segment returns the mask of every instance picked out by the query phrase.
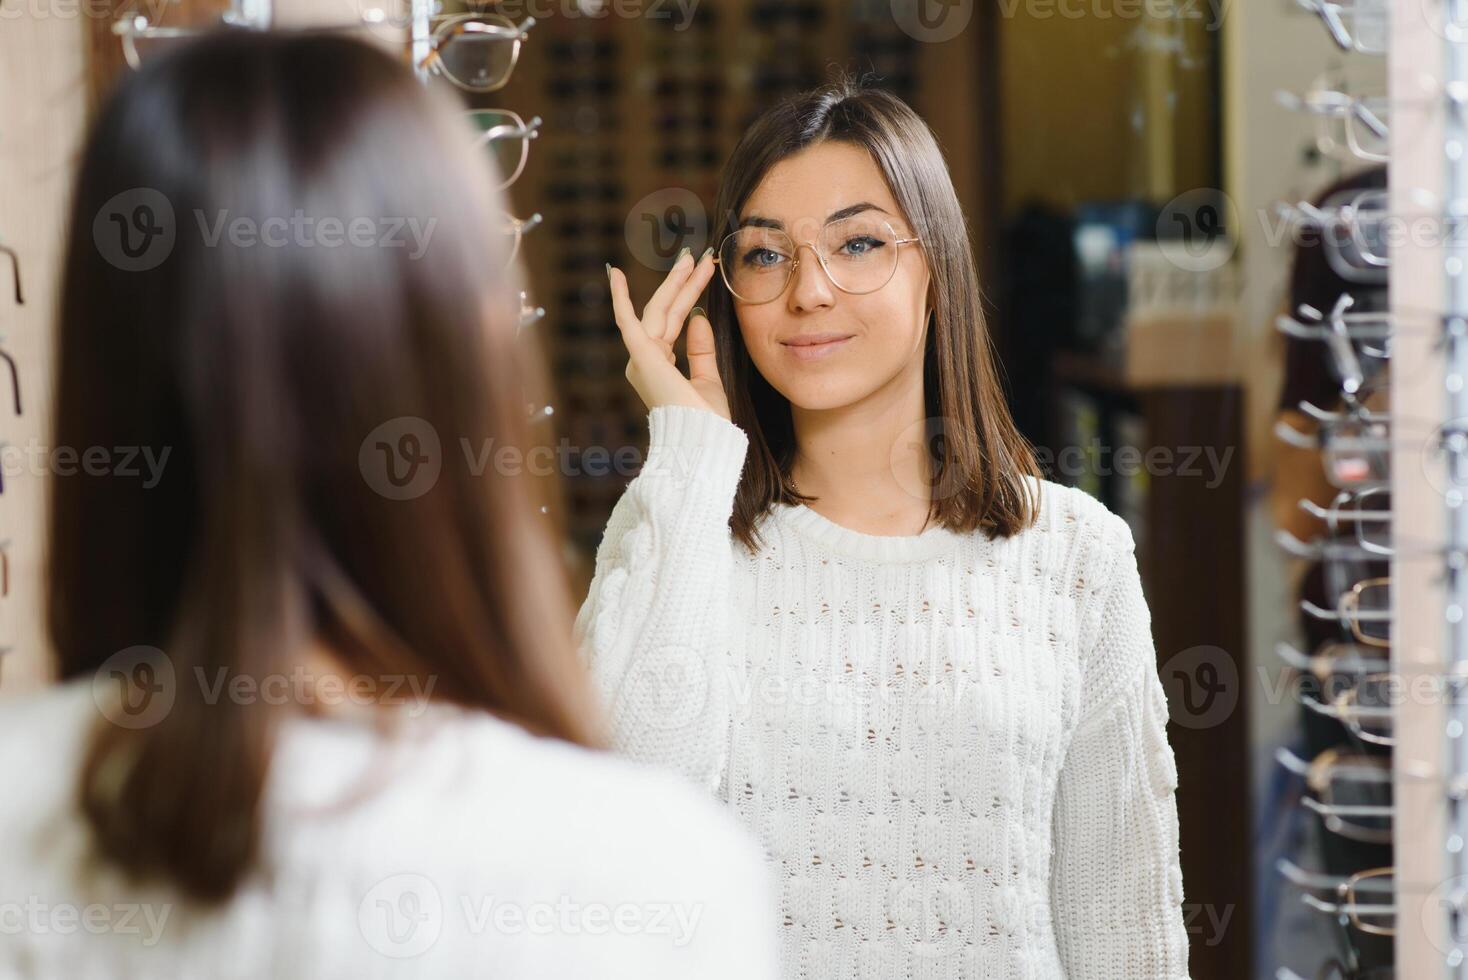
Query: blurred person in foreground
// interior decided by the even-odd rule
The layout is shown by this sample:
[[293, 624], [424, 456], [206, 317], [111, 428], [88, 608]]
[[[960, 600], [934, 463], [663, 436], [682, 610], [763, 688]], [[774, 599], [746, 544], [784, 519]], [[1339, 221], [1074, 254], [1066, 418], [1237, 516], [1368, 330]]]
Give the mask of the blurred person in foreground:
[[142, 447], [164, 462], [154, 481], [80, 468], [51, 482], [46, 615], [64, 683], [1, 709], [0, 902], [8, 903], [0, 975], [34, 977], [472, 978], [772, 978], [774, 898], [757, 849], [732, 819], [674, 779], [606, 753], [570, 638], [573, 610], [539, 487], [516, 475], [474, 476], [458, 446], [530, 447], [524, 392], [544, 367], [517, 338], [520, 274], [509, 264], [497, 175], [449, 100], [425, 90], [406, 67], [370, 45], [329, 34], [225, 30], [174, 47], [125, 80], [100, 113], [81, 158], [64, 269], [53, 427], [57, 447]]

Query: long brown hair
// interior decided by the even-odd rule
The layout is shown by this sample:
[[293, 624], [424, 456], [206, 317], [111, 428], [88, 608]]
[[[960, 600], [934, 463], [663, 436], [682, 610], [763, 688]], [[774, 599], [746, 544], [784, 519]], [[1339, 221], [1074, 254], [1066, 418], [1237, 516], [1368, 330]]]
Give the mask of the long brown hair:
[[[520, 273], [508, 266], [503, 205], [459, 115], [376, 47], [330, 34], [226, 30], [176, 48], [122, 82], [90, 132], [74, 193], [59, 321], [54, 436], [57, 447], [144, 447], [167, 459], [157, 484], [81, 469], [51, 481], [46, 618], [65, 677], [94, 675], [122, 650], [157, 648], [175, 678], [172, 707], [146, 726], [96, 725], [80, 781], [81, 800], [101, 857], [138, 876], [162, 878], [202, 901], [228, 898], [258, 856], [265, 778], [284, 708], [205, 692], [220, 674], [260, 678], [293, 671], [313, 638], [329, 649], [347, 676], [409, 683], [439, 700], [491, 712], [537, 734], [594, 745], [592, 700], [573, 650], [571, 607], [550, 491], [525, 477], [477, 473], [464, 460], [487, 447], [533, 449], [526, 391], [547, 389], [540, 355], [518, 335]], [[400, 446], [440, 472], [411, 492], [385, 480], [376, 452]], [[148, 229], [173, 235], [171, 247], [150, 268], [139, 234]], [[237, 236], [236, 219], [253, 221], [259, 239]], [[112, 225], [123, 225], [135, 248], [121, 251]]]
[[[929, 321], [924, 359], [925, 441], [932, 457], [931, 521], [960, 533], [982, 529], [990, 537], [1007, 537], [1033, 524], [1038, 514], [1037, 485], [1024, 478], [1041, 476], [1035, 453], [1016, 428], [999, 381], [992, 344], [985, 321], [968, 227], [941, 152], [927, 124], [899, 97], [845, 75], [830, 84], [784, 100], [764, 112], [744, 134], [722, 171], [714, 213], [722, 223], [712, 230], [715, 242], [736, 229], [741, 209], [767, 173], [781, 161], [814, 144], [834, 140], [866, 149], [880, 168], [899, 207], [921, 241], [930, 274]], [[750, 450], [735, 500], [731, 531], [751, 552], [758, 548], [757, 522], [774, 503], [800, 504], [815, 498], [798, 493], [788, 482], [795, 446], [789, 402], [757, 372], [738, 329], [733, 297], [717, 278], [710, 289], [708, 314], [715, 333], [719, 368], [729, 396], [733, 421], [749, 434]]]

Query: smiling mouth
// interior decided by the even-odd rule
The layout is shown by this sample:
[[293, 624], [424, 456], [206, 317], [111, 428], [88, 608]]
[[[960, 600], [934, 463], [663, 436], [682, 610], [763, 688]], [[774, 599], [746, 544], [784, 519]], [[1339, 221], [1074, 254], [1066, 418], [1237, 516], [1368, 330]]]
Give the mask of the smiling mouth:
[[799, 360], [809, 360], [821, 358], [839, 349], [854, 338], [850, 336], [838, 336], [821, 337], [782, 342], [782, 346]]

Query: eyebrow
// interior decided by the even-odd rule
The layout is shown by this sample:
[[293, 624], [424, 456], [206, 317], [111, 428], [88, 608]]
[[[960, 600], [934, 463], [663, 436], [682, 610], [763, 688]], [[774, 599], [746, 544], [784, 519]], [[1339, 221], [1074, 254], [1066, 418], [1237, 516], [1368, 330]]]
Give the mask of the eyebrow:
[[[843, 219], [870, 210], [878, 211], [884, 214], [888, 213], [882, 208], [870, 202], [860, 202], [840, 209], [832, 213], [825, 219], [825, 223]], [[752, 226], [784, 230], [783, 222], [776, 219], [768, 218], [757, 215], [748, 215], [740, 221], [739, 227]]]

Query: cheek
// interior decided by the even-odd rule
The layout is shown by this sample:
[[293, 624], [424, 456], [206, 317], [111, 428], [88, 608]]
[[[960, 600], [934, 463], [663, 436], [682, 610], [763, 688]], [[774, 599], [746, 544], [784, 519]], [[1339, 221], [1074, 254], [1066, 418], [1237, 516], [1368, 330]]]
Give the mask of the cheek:
[[871, 340], [869, 346], [875, 356], [885, 358], [889, 363], [903, 360], [922, 347], [923, 338], [922, 302], [896, 290], [890, 294], [878, 293], [863, 297], [860, 314], [864, 331]]
[[764, 350], [769, 346], [780, 327], [781, 319], [775, 303], [739, 308], [735, 308], [736, 318], [746, 345], [752, 352]]

